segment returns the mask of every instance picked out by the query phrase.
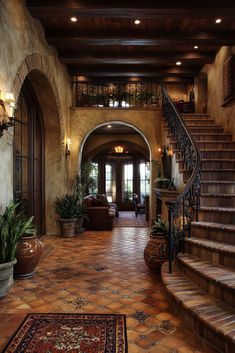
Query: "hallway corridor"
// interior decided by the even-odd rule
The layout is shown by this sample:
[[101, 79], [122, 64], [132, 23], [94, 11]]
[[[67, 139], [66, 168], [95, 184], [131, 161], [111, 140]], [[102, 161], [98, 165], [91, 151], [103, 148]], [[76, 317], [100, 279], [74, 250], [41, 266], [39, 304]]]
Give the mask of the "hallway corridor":
[[148, 228], [115, 228], [113, 232], [85, 232], [79, 237], [67, 239], [51, 236], [46, 236], [41, 239], [45, 245], [43, 257], [36, 273], [32, 279], [26, 280], [17, 280], [7, 296], [0, 300], [0, 351], [28, 312], [34, 312], [118, 313], [127, 314], [127, 329], [129, 348], [129, 353], [214, 353], [209, 347], [202, 347], [196, 338], [185, 326], [181, 319], [173, 314], [166, 300], [159, 275], [150, 274], [143, 260], [143, 252], [148, 236]]

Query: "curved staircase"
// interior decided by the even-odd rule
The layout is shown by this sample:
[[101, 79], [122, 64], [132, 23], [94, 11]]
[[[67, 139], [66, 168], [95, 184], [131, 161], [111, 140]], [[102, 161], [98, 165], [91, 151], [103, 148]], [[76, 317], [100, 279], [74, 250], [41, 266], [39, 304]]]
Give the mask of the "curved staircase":
[[[215, 121], [206, 114], [186, 114], [182, 116], [200, 151], [201, 159], [201, 191], [199, 215], [199, 221], [191, 224], [191, 237], [185, 239], [185, 252], [179, 254], [174, 262], [173, 273], [168, 274], [168, 263], [164, 264], [162, 268], [162, 278], [166, 288], [167, 295], [175, 311], [183, 316], [187, 324], [208, 344], [221, 353], [235, 353], [235, 347], [235, 145], [231, 134], [223, 131], [223, 127], [216, 125]], [[184, 162], [177, 150], [177, 145], [168, 128], [168, 136], [176, 155], [180, 170], [187, 179]]]

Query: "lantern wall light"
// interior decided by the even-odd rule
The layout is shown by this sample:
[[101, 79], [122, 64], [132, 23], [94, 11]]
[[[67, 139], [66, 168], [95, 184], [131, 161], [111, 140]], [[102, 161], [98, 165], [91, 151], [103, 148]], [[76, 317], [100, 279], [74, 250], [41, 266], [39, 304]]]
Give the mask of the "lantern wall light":
[[0, 90], [0, 137], [4, 135], [3, 134], [4, 130], [6, 130], [10, 127], [14, 125], [14, 120], [15, 102], [14, 97], [12, 93], [11, 92], [7, 92], [4, 100], [2, 97], [1, 92]]

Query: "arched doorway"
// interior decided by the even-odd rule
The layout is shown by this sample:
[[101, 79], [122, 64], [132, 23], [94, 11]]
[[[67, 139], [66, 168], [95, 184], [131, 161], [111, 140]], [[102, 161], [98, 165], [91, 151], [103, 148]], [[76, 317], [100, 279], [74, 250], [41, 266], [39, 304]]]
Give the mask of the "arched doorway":
[[44, 128], [42, 116], [39, 104], [32, 85], [27, 77], [22, 86], [21, 92], [18, 99], [17, 108], [15, 119], [14, 140], [14, 198], [16, 201], [20, 201], [29, 216], [33, 216], [38, 234], [40, 235], [44, 234], [45, 230], [44, 199]]
[[119, 210], [134, 210], [134, 195], [137, 194], [143, 203], [150, 192], [150, 174], [149, 165], [150, 155], [148, 146], [144, 139], [138, 131], [131, 127], [123, 124], [107, 124], [98, 128], [91, 133], [84, 144], [82, 159], [85, 162], [90, 161], [95, 165], [97, 182], [97, 188], [93, 192], [105, 193], [109, 202], [115, 202], [118, 206]]

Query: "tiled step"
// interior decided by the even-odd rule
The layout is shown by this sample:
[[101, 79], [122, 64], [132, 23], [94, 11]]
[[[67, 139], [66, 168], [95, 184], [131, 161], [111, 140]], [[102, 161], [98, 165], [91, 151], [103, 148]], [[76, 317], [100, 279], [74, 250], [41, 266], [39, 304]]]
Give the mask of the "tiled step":
[[200, 198], [200, 204], [201, 206], [224, 207], [230, 207], [235, 208], [235, 193], [233, 194], [224, 194], [206, 193], [201, 193]]
[[[231, 141], [196, 141], [196, 143], [199, 149], [224, 149], [235, 149], [235, 142]], [[170, 140], [170, 144], [171, 144], [173, 149], [177, 149], [177, 142], [175, 141]]]
[[197, 126], [202, 128], [202, 129], [206, 126], [211, 126], [211, 127], [215, 125], [215, 120], [213, 119], [186, 119], [188, 118], [184, 119], [184, 123], [185, 122], [187, 127], [195, 127]]
[[[235, 167], [235, 159], [201, 159], [201, 169], [234, 169]], [[181, 159], [176, 159], [176, 160], [179, 164], [179, 168], [182, 169], [186, 168], [185, 167], [185, 164], [183, 160]]]
[[200, 258], [201, 259], [209, 261], [217, 265], [224, 266], [232, 268], [235, 268], [235, 245], [232, 245], [224, 243], [208, 240], [190, 237], [185, 239], [185, 252], [191, 254]]
[[200, 155], [202, 159], [234, 159], [235, 157], [235, 149], [201, 149], [200, 151]]
[[234, 224], [235, 226], [235, 208], [228, 208], [214, 207], [200, 206], [199, 213], [199, 221], [212, 222], [216, 222], [224, 224]]
[[216, 241], [233, 245], [235, 245], [235, 225], [217, 223], [207, 222], [192, 222], [191, 225], [191, 233], [192, 237], [195, 237], [199, 239], [207, 239], [212, 241]]
[[[205, 133], [199, 132], [201, 133], [192, 133], [192, 135], [195, 141], [228, 141], [228, 142], [232, 140], [232, 136], [231, 133], [225, 133], [227, 132], [219, 133], [215, 133], [217, 134], [211, 133]], [[171, 140], [174, 141], [174, 136], [173, 134], [169, 134], [167, 137]]]
[[196, 285], [209, 294], [214, 296], [218, 299], [223, 301], [229, 305], [235, 306], [235, 274], [234, 270], [227, 267], [215, 265], [208, 261], [203, 260], [197, 257], [190, 254], [178, 254], [177, 259], [176, 259], [178, 268], [188, 276]]
[[[235, 169], [210, 169], [204, 170], [206, 169], [201, 169], [201, 180], [207, 181], [210, 180], [215, 180], [234, 181], [235, 183]], [[183, 172], [183, 177], [185, 181], [188, 179], [188, 175], [186, 170], [184, 169], [179, 171], [182, 172]]]
[[[219, 133], [223, 133], [223, 127], [214, 125], [215, 126], [206, 126], [202, 128], [200, 127], [190, 127], [189, 130], [192, 134], [197, 133], [201, 133], [203, 129], [204, 134], [205, 133], [211, 133], [215, 134]], [[171, 130], [165, 124], [164, 127], [167, 131], [169, 136], [170, 133], [171, 135]]]
[[201, 193], [207, 193], [224, 194], [228, 193], [229, 194], [234, 194], [235, 192], [235, 181], [226, 181], [214, 180], [206, 181], [202, 180], [201, 183]]
[[162, 279], [166, 289], [167, 296], [173, 307], [174, 312], [182, 316], [187, 326], [193, 330], [204, 342], [209, 344], [220, 353], [235, 353], [235, 311], [232, 307], [209, 295], [198, 287], [183, 273], [175, 266], [174, 266], [172, 275], [168, 273], [168, 264], [167, 262], [163, 264], [161, 271]]
[[205, 119], [210, 117], [210, 115], [208, 114], [194, 114], [190, 113], [192, 114], [181, 114], [181, 117], [184, 119]]

